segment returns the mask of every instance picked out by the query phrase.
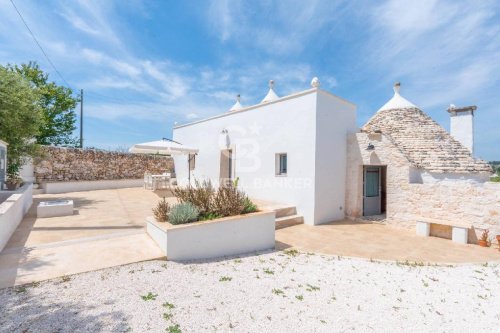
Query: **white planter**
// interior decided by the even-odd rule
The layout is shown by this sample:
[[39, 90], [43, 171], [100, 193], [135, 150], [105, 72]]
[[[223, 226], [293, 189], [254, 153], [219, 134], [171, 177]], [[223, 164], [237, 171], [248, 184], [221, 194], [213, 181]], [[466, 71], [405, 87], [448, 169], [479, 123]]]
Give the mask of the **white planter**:
[[157, 222], [151, 217], [147, 217], [147, 232], [159, 246], [166, 255], [168, 260], [180, 261], [185, 260], [204, 259], [236, 255], [275, 248], [275, 213], [271, 211], [265, 211], [213, 220], [180, 225], [173, 225], [167, 222]]
[[73, 200], [58, 200], [54, 201], [50, 201], [40, 202], [37, 208], [37, 217], [42, 218], [51, 217], [64, 216], [73, 215]]
[[15, 191], [0, 191], [0, 196], [8, 195], [2, 203], [0, 203], [0, 250], [1, 252], [16, 229], [31, 206], [32, 204], [32, 191], [33, 185], [29, 183], [25, 183], [22, 187]]

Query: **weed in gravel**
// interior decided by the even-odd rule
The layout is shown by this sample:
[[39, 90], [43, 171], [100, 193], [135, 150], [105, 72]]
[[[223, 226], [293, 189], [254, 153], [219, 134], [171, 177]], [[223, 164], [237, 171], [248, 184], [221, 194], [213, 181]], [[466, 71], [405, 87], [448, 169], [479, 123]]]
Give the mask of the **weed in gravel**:
[[307, 286], [306, 290], [310, 292], [315, 291], [319, 291], [320, 289], [319, 287], [308, 284], [305, 285]]
[[264, 268], [263, 271], [265, 273], [270, 275], [274, 275], [274, 271], [268, 268]]
[[71, 279], [71, 277], [66, 275], [64, 275], [61, 277], [61, 281], [64, 282], [69, 282]]
[[181, 330], [179, 325], [177, 323], [176, 325], [170, 326], [166, 329], [166, 332], [171, 333], [182, 333], [182, 330]]
[[323, 324], [326, 324], [326, 321], [322, 319], [319, 321]]
[[302, 301], [304, 299], [303, 295], [297, 295], [294, 297], [298, 300]]
[[14, 289], [14, 290], [16, 294], [23, 293], [27, 291], [26, 287], [22, 286], [19, 287]]
[[162, 264], [161, 267], [165, 269], [169, 268], [168, 267], [166, 263], [164, 264]]
[[158, 273], [162, 271], [158, 270], [154, 270], [154, 269], [150, 272], [153, 273]]
[[175, 305], [171, 303], [167, 302], [163, 303], [162, 306], [166, 308], [171, 309], [175, 308]]
[[283, 290], [274, 288], [273, 290], [272, 288], [272, 293], [276, 295], [280, 295], [285, 296], [284, 293], [284, 291]]
[[233, 280], [232, 279], [232, 277], [225, 276], [221, 276], [223, 277], [220, 277], [219, 282], [224, 282]]
[[427, 282], [423, 280], [422, 280], [424, 288], [425, 287], [429, 287], [429, 286], [428, 282]]
[[285, 254], [291, 257], [295, 257], [299, 255], [299, 251], [296, 249], [286, 249], [288, 250], [284, 250], [284, 254]]
[[236, 259], [235, 258], [234, 263], [239, 263], [237, 264], [242, 263], [242, 260], [240, 259]]
[[155, 300], [158, 295], [156, 294], [151, 293], [153, 292], [148, 292], [148, 294], [146, 295], [141, 296], [141, 297], [144, 301]]
[[41, 284], [41, 282], [37, 281], [33, 282], [32, 282], [30, 286], [33, 288], [39, 287]]
[[168, 320], [172, 319], [173, 315], [174, 314], [168, 313], [163, 313], [163, 318], [168, 321]]
[[420, 266], [421, 267], [426, 265], [422, 262], [411, 262], [408, 260], [407, 260], [403, 262], [398, 261], [395, 263], [399, 266], [405, 266], [416, 267]]

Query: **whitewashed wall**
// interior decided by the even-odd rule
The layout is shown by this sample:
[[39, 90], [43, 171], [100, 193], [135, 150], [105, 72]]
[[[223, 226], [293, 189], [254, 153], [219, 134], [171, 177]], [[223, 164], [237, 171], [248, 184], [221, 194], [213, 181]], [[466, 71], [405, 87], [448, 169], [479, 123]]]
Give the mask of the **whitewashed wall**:
[[315, 224], [319, 224], [333, 221], [343, 219], [345, 215], [346, 173], [347, 165], [347, 134], [356, 132], [356, 107], [352, 104], [323, 91], [319, 92], [317, 99], [315, 166]]
[[[286, 97], [274, 102], [215, 117], [209, 120], [178, 127], [174, 129], [174, 140], [199, 149], [195, 169], [191, 174], [192, 179], [210, 179], [217, 184], [220, 170], [220, 151], [228, 146], [233, 149], [235, 161], [234, 176], [240, 178], [240, 187], [251, 197], [259, 199], [295, 205], [307, 224], [315, 224], [345, 217], [343, 212], [338, 212], [339, 206], [343, 206], [345, 191], [345, 148], [347, 131], [355, 126], [355, 106], [331, 94], [315, 89], [311, 89], [304, 92]], [[188, 176], [187, 160], [185, 156], [174, 157], [177, 177], [180, 184], [186, 184]], [[287, 153], [288, 165], [287, 176], [275, 176], [275, 157], [276, 153]], [[328, 147], [337, 147], [338, 150], [328, 151]], [[221, 133], [224, 128], [228, 130], [227, 136]], [[316, 172], [320, 173], [321, 179], [315, 179]], [[321, 133], [317, 137], [317, 129]]]
[[22, 187], [15, 191], [1, 191], [0, 196], [7, 196], [4, 201], [0, 198], [0, 251], [2, 251], [5, 246], [32, 204], [32, 194], [33, 184], [26, 183]]

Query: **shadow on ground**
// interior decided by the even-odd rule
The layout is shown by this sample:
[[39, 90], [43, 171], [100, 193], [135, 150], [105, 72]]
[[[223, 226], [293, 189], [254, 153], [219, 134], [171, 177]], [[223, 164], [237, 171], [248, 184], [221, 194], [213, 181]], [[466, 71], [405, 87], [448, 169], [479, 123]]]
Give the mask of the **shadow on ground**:
[[[129, 328], [126, 315], [120, 311], [92, 313], [95, 307], [91, 305], [86, 305], [74, 300], [59, 300], [49, 299], [44, 296], [36, 294], [36, 284], [0, 290], [0, 331], [4, 332], [21, 333], [35, 332], [39, 333], [50, 332], [66, 332], [70, 333], [77, 332], [126, 332]], [[53, 282], [61, 284], [60, 288], [65, 288], [64, 282]]]

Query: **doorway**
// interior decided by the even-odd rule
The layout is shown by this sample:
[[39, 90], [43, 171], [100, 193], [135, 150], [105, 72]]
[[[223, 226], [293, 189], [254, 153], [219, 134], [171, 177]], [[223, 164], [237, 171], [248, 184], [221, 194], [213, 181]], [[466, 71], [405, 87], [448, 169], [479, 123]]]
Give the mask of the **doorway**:
[[233, 180], [233, 153], [232, 149], [226, 149], [221, 151], [220, 158], [220, 184], [223, 185], [229, 185]]
[[363, 166], [363, 216], [371, 216], [384, 214], [386, 210], [386, 170], [387, 170], [386, 166]]

